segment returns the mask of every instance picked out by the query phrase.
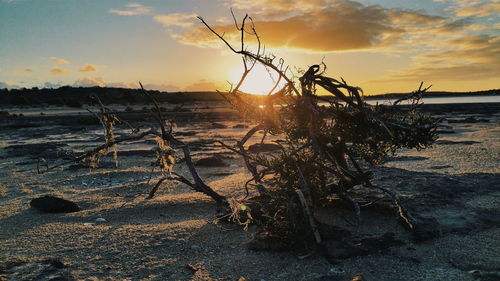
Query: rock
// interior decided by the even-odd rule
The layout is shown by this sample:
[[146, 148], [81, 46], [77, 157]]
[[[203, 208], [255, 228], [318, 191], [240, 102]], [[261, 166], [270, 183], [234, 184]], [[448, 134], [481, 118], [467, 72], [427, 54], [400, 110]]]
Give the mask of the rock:
[[105, 223], [106, 221], [106, 219], [102, 218], [97, 218], [95, 222], [98, 223]]
[[269, 143], [258, 143], [256, 144], [250, 145], [248, 149], [249, 152], [254, 153], [267, 152], [279, 150], [281, 149], [281, 146], [277, 144]]
[[191, 248], [193, 251], [201, 251], [202, 249], [202, 247], [198, 245], [192, 245]]
[[65, 213], [81, 211], [79, 207], [76, 203], [60, 198], [53, 196], [48, 195], [31, 200], [30, 206], [44, 213]]
[[196, 135], [196, 131], [186, 131], [184, 132], [176, 132], [175, 135], [178, 136], [194, 136]]
[[238, 124], [236, 125], [235, 125], [231, 128], [239, 129], [248, 128], [248, 126], [244, 124]]
[[196, 167], [197, 166], [214, 167], [226, 167], [230, 165], [222, 159], [216, 156], [214, 156], [210, 157], [202, 158], [195, 162]]
[[211, 128], [216, 129], [225, 129], [228, 127], [225, 125], [220, 123], [212, 122], [211, 124]]
[[345, 271], [341, 268], [331, 268], [329, 271], [329, 273], [334, 274], [345, 274]]

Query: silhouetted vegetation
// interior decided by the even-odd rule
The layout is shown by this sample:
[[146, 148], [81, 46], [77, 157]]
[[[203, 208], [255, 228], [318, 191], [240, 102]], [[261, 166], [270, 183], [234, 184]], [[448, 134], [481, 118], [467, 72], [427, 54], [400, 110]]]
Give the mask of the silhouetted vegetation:
[[[49, 89], [45, 88], [41, 89], [35, 87], [30, 89], [0, 89], [0, 103], [4, 106], [43, 106], [47, 105], [60, 106], [66, 106], [79, 108], [84, 105], [93, 104], [92, 95], [98, 95], [104, 105], [118, 104], [122, 105], [145, 104], [152, 102], [137, 89], [104, 87], [78, 87], [65, 86], [55, 89]], [[216, 92], [165, 92], [154, 90], [148, 90], [149, 94], [160, 103], [164, 103], [179, 104], [200, 101], [221, 101], [224, 99]], [[494, 90], [471, 92], [428, 92], [426, 97], [476, 96], [492, 96], [500, 94], [500, 90]], [[400, 98], [409, 94], [407, 93], [390, 93], [382, 95], [366, 96], [365, 99], [396, 98]], [[246, 99], [255, 99], [256, 102], [263, 101], [263, 96], [248, 95]], [[328, 96], [324, 96], [326, 100], [332, 98]]]
[[[151, 100], [146, 97], [142, 94], [141, 90], [124, 88], [96, 87], [78, 87], [65, 86], [55, 89], [40, 89], [36, 88], [28, 89], [0, 89], [0, 104], [5, 106], [9, 105], [16, 106], [39, 106], [50, 105], [59, 106], [80, 107], [91, 104], [95, 102], [91, 97], [95, 95], [99, 96], [104, 105], [118, 104], [122, 105], [143, 104], [151, 103]], [[198, 101], [221, 101], [224, 99], [216, 92], [164, 92], [153, 90], [148, 90], [147, 93], [160, 103], [180, 104]], [[253, 96], [254, 99], [259, 99], [259, 96]]]

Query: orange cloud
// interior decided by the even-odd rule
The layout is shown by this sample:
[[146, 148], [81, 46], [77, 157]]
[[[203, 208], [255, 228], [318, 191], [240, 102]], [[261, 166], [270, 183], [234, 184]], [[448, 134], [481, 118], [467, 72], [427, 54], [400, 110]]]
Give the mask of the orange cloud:
[[[321, 9], [330, 6], [341, 1], [338, 0], [297, 0], [293, 1], [287, 0], [231, 0], [226, 5], [237, 9], [246, 10], [250, 9], [269, 10], [273, 10], [282, 12], [293, 11], [306, 11], [316, 9]], [[351, 5], [360, 5], [359, 3], [348, 1], [342, 1]]]
[[152, 8], [148, 6], [145, 6], [141, 4], [137, 3], [132, 3], [125, 6], [130, 9], [126, 10], [124, 10], [112, 9], [108, 10], [109, 13], [111, 13], [119, 15], [128, 16], [141, 15], [150, 14], [152, 10]]
[[420, 54], [413, 58], [416, 63], [413, 67], [400, 70], [398, 72], [384, 78], [372, 81], [373, 82], [410, 81], [456, 81], [477, 80], [497, 78], [500, 71], [500, 38], [489, 35], [477, 35], [466, 34], [441, 42], [434, 42], [441, 51]]
[[0, 89], [9, 88], [17, 88], [20, 86], [18, 85], [14, 82], [0, 82]]
[[199, 81], [187, 86], [182, 89], [185, 91], [215, 91], [218, 87], [214, 82], [208, 81], [203, 79]]
[[26, 75], [31, 72], [32, 72], [32, 69], [30, 68], [26, 68], [23, 70], [15, 71], [14, 74], [15, 75], [21, 76]]
[[69, 64], [70, 62], [64, 59], [59, 58], [55, 57], [51, 57], [48, 59], [56, 63], [61, 64]]
[[106, 85], [102, 77], [84, 77], [84, 78], [77, 79], [73, 85], [77, 87], [89, 87], [96, 86], [105, 87]]
[[[394, 43], [400, 40], [402, 35], [406, 34], [405, 24], [415, 27], [429, 26], [444, 21], [442, 17], [431, 16], [419, 13], [393, 9], [387, 9], [377, 6], [365, 6], [356, 2], [345, 1], [332, 4], [329, 8], [312, 10], [294, 15], [283, 19], [255, 21], [255, 26], [261, 39], [267, 46], [278, 47], [285, 47], [316, 52], [330, 52], [334, 51], [368, 49], [386, 46]], [[203, 47], [222, 46], [219, 40], [205, 28], [194, 28], [183, 33], [171, 35], [173, 38], [184, 44], [199, 46]], [[234, 43], [238, 42], [240, 35], [232, 24], [213, 27], [220, 33], [225, 35], [226, 39]]]
[[80, 70], [78, 71], [83, 72], [94, 72], [99, 71], [99, 70], [98, 66], [91, 64], [86, 64], [78, 69]]
[[177, 26], [180, 27], [189, 27], [193, 25], [197, 15], [195, 14], [187, 14], [176, 13], [172, 14], [169, 14], [157, 15], [152, 18], [157, 22], [160, 23], [165, 27]]
[[52, 76], [58, 76], [67, 74], [71, 71], [70, 70], [62, 68], [58, 66], [56, 66], [52, 68], [49, 73]]
[[486, 17], [492, 15], [496, 15], [500, 14], [500, 2], [496, 1], [484, 4], [481, 5], [480, 2], [475, 2], [471, 5], [466, 7], [462, 7], [456, 10], [455, 14], [458, 16], [463, 17]]

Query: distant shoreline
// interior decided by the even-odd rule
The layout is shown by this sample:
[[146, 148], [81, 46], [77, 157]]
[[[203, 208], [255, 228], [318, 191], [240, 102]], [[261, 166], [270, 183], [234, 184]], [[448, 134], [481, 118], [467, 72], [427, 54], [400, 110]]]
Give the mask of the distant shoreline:
[[[139, 89], [100, 87], [75, 87], [66, 86], [55, 89], [40, 89], [36, 88], [26, 89], [0, 89], [0, 107], [19, 106], [66, 106], [79, 108], [87, 104], [94, 104], [97, 102], [92, 97], [93, 95], [98, 96], [102, 103], [107, 105], [112, 104], [130, 105], [145, 104], [150, 104], [151, 100]], [[182, 104], [186, 103], [212, 101], [224, 101], [223, 97], [217, 92], [164, 92], [153, 90], [146, 90], [152, 96], [160, 103]], [[465, 97], [496, 96], [500, 96], [500, 89], [493, 89], [493, 90], [470, 92], [455, 92], [437, 91], [429, 92], [424, 95], [425, 98], [448, 97]], [[385, 99], [396, 99], [408, 95], [408, 93], [389, 93], [387, 94], [365, 96], [366, 100]], [[246, 94], [249, 99], [253, 99], [258, 102], [266, 97], [264, 96]]]
[[[500, 95], [500, 89], [494, 89], [490, 90], [481, 91], [465, 92], [459, 92], [437, 91], [430, 91], [424, 94], [425, 98], [448, 97], [464, 97], [487, 96], [495, 96]], [[388, 94], [370, 95], [364, 97], [367, 99], [394, 98], [400, 98], [405, 96], [410, 93], [386, 93]]]

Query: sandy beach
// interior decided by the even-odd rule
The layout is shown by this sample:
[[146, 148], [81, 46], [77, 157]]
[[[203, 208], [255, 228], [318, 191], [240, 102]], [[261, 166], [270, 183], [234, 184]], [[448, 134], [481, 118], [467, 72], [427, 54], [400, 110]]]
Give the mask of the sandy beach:
[[[430, 149], [419, 151], [402, 151], [374, 170], [374, 182], [393, 190], [415, 214], [437, 219], [439, 237], [416, 243], [398, 220], [388, 198], [382, 198], [376, 203], [361, 209], [363, 225], [349, 230], [358, 236], [379, 236], [390, 232], [400, 244], [366, 255], [331, 260], [316, 252], [274, 252], [249, 250], [246, 245], [257, 230], [251, 226], [247, 232], [238, 226], [216, 220], [217, 206], [211, 199], [178, 182], [164, 182], [152, 200], [146, 198], [160, 172], [151, 172], [154, 156], [152, 139], [128, 143], [118, 146], [119, 167], [115, 167], [111, 154], [102, 160], [99, 169], [91, 169], [71, 163], [40, 175], [36, 171], [38, 158], [44, 157], [50, 166], [70, 158], [72, 152], [77, 152], [94, 147], [103, 141], [100, 124], [84, 124], [82, 116], [40, 115], [1, 118], [0, 133], [0, 280], [331, 280], [356, 280], [356, 275], [371, 281], [396, 280], [500, 280], [500, 114], [497, 104], [483, 107], [435, 107], [430, 111], [442, 118], [440, 139]], [[219, 167], [197, 167], [206, 183], [225, 196], [239, 198], [245, 196], [244, 183], [250, 177], [238, 155], [212, 142], [217, 139], [232, 145], [245, 134], [250, 122], [223, 112], [218, 114], [200, 113], [195, 119], [183, 118], [181, 112], [175, 133], [191, 146], [194, 161], [216, 155], [227, 164]], [[64, 214], [43, 214], [30, 207], [30, 200], [45, 195], [54, 195], [77, 203], [82, 211]], [[326, 211], [313, 215], [324, 223], [341, 224]], [[179, 174], [188, 175], [187, 167], [180, 162], [174, 169]], [[130, 131], [123, 125], [116, 135], [126, 135]], [[248, 144], [260, 141], [258, 136]]]

